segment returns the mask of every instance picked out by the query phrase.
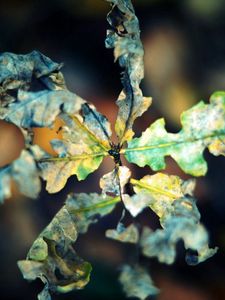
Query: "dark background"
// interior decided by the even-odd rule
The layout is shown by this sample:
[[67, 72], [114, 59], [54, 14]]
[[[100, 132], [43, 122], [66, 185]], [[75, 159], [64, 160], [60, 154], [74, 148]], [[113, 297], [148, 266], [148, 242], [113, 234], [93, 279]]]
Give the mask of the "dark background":
[[[145, 60], [146, 76], [142, 85], [145, 95], [153, 96], [153, 104], [149, 111], [135, 123], [137, 135], [158, 117], [165, 117], [168, 129], [174, 133], [180, 129], [179, 114], [201, 99], [207, 100], [214, 90], [225, 90], [225, 0], [138, 0], [133, 2], [139, 19], [145, 51]], [[58, 62], [65, 62], [63, 70], [69, 89], [95, 104], [99, 110], [114, 122], [117, 110], [115, 101], [121, 89], [119, 68], [113, 61], [112, 51], [104, 49], [104, 41], [107, 24], [105, 17], [110, 5], [102, 0], [42, 0], [36, 1], [24, 0], [0, 1], [0, 52], [28, 53], [36, 49]], [[156, 284], [162, 291], [157, 300], [225, 300], [225, 202], [224, 173], [225, 161], [222, 157], [213, 157], [206, 151], [205, 156], [208, 161], [209, 169], [206, 177], [198, 179], [196, 194], [203, 223], [209, 231], [211, 246], [219, 246], [219, 251], [213, 258], [195, 267], [187, 266], [184, 260], [184, 252], [182, 243], [178, 244], [178, 253], [176, 263], [172, 266], [160, 264], [154, 259], [148, 260], [141, 257], [141, 262], [148, 267]], [[33, 241], [62, 205], [68, 192], [91, 192], [100, 191], [98, 184], [99, 178], [112, 168], [112, 161], [108, 158], [98, 172], [91, 174], [85, 182], [77, 182], [75, 177], [70, 178], [64, 190], [56, 195], [47, 195], [43, 188], [40, 198], [35, 201], [22, 197], [13, 185], [13, 197], [7, 200], [0, 210], [0, 299], [8, 300], [21, 299], [35, 299], [37, 293], [41, 288], [41, 282], [30, 283], [23, 281], [15, 262], [24, 258]], [[114, 213], [90, 228], [89, 234], [80, 237], [75, 247], [79, 254], [94, 265], [90, 284], [82, 291], [78, 291], [65, 295], [55, 295], [52, 299], [83, 300], [96, 299], [100, 300], [125, 299], [117, 280], [119, 265], [133, 260], [135, 249], [104, 238], [104, 229], [115, 227], [120, 215], [120, 206]], [[1, 121], [0, 126], [0, 166], [4, 166], [18, 156], [23, 146], [23, 138], [18, 129]], [[53, 131], [39, 128], [35, 133], [35, 141], [46, 150], [50, 151], [49, 140], [57, 134]], [[138, 220], [154, 228], [158, 227], [158, 221], [154, 214], [143, 213]], [[172, 159], [168, 159], [168, 173], [187, 178], [180, 170]], [[148, 168], [140, 169], [132, 166], [133, 176], [137, 178], [153, 172]]]

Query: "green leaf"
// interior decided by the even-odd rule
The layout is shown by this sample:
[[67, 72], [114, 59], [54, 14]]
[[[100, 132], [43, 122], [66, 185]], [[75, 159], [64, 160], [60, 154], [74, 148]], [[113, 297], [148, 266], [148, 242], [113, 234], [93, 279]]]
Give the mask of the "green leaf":
[[182, 198], [174, 201], [172, 205], [174, 209], [170, 214], [164, 216], [163, 223], [163, 229], [159, 229], [154, 232], [147, 228], [143, 232], [141, 239], [142, 252], [145, 256], [152, 257], [157, 257], [160, 262], [171, 264], [174, 262], [176, 255], [176, 244], [179, 240], [183, 239], [185, 249], [190, 249], [193, 251], [197, 251], [198, 255], [196, 256], [186, 255], [186, 261], [190, 264], [196, 264], [202, 262], [215, 254], [218, 248], [212, 249], [208, 248], [208, 234], [204, 226], [199, 223], [200, 215], [196, 206], [194, 199], [188, 198]]
[[121, 144], [131, 139], [134, 133], [132, 129], [133, 124], [136, 118], [142, 115], [147, 110], [151, 103], [151, 98], [143, 97], [142, 92], [139, 86], [144, 76], [144, 71], [143, 58], [144, 52], [140, 37], [139, 23], [134, 11], [133, 5], [130, 0], [123, 1], [117, 0], [106, 0], [114, 5], [108, 15], [107, 19], [112, 29], [107, 31], [107, 37], [105, 43], [107, 48], [114, 48], [114, 54], [115, 60], [119, 60], [120, 66], [124, 69], [122, 79], [123, 89], [117, 101], [119, 108], [118, 116], [116, 122], [115, 129]]
[[18, 265], [25, 279], [30, 280], [34, 280], [39, 277], [46, 285], [41, 294], [39, 294], [39, 299], [43, 299], [45, 300], [50, 298], [48, 291], [64, 293], [76, 289], [82, 289], [89, 281], [91, 269], [91, 265], [79, 258], [72, 247], [72, 243], [76, 242], [77, 236], [77, 230], [71, 216], [66, 207], [63, 207], [56, 215], [51, 222], [43, 231], [34, 243], [29, 252], [26, 260], [19, 261]]
[[11, 184], [11, 180], [15, 181], [21, 193], [28, 197], [32, 198], [36, 198], [40, 192], [41, 186], [35, 162], [32, 155], [27, 151], [23, 150], [19, 158], [15, 160], [12, 164], [6, 167], [0, 169], [0, 203], [3, 203], [4, 199], [11, 197], [11, 190], [10, 186]]
[[108, 155], [108, 151], [110, 148], [110, 140], [111, 132], [109, 122], [104, 116], [97, 112], [93, 106], [84, 103], [81, 107], [81, 114], [69, 115], [69, 116], [65, 114], [61, 115], [65, 123], [65, 125], [62, 130], [63, 141], [59, 140], [53, 140], [51, 143], [53, 148], [59, 156], [55, 157], [46, 157], [43, 155], [42, 160], [39, 164], [42, 171], [42, 178], [47, 181], [47, 185], [46, 189], [51, 193], [59, 192], [65, 185], [68, 178], [72, 175], [77, 175], [78, 180], [84, 180], [88, 175], [96, 170], [100, 165], [104, 157]]
[[155, 295], [159, 293], [159, 291], [154, 285], [151, 278], [146, 269], [138, 265], [136, 265], [132, 267], [128, 265], [124, 265], [121, 272], [119, 279], [119, 280], [123, 287], [124, 292], [125, 292], [127, 297], [136, 297], [142, 300], [146, 299], [148, 296]]
[[225, 124], [225, 92], [217, 92], [212, 95], [210, 99], [210, 104], [206, 104], [202, 101], [189, 110], [185, 112], [181, 115], [181, 123], [183, 127], [179, 133], [175, 134], [167, 133], [164, 119], [160, 119], [154, 123], [144, 132], [140, 138], [135, 138], [128, 143], [128, 148], [121, 151], [129, 162], [135, 163], [141, 167], [147, 165], [156, 171], [166, 168], [165, 157], [170, 155], [178, 164], [182, 169], [185, 172], [194, 176], [201, 176], [205, 174], [207, 170], [207, 164], [203, 156], [203, 152], [206, 147], [209, 147], [209, 151], [214, 155], [224, 154]]
[[77, 231], [80, 233], [86, 233], [90, 225], [96, 223], [99, 217], [103, 217], [112, 212], [118, 202], [120, 202], [120, 197], [115, 197], [115, 198], [107, 196], [101, 195], [94, 193], [89, 194], [82, 193], [78, 194], [72, 194], [68, 195], [66, 202], [66, 206], [72, 217], [76, 225]]
[[106, 232], [106, 237], [122, 242], [127, 243], [132, 243], [136, 244], [138, 242], [139, 238], [139, 233], [137, 228], [134, 224], [130, 224], [127, 228], [121, 223], [119, 223], [116, 229], [108, 229]]
[[162, 173], [158, 173], [154, 175], [148, 175], [139, 180], [132, 179], [130, 181], [133, 185], [136, 195], [123, 197], [123, 200], [126, 207], [133, 216], [137, 216], [145, 207], [149, 206], [160, 218], [171, 210], [172, 204], [175, 200], [185, 196], [186, 195], [192, 195], [195, 184], [195, 181], [191, 179], [191, 180], [184, 181], [177, 176], [164, 174]]

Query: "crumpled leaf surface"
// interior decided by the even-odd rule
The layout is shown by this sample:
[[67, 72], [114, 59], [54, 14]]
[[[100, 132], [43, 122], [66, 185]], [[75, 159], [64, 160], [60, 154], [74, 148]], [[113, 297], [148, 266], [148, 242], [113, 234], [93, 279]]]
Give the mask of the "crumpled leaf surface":
[[100, 180], [100, 186], [104, 195], [109, 194], [119, 195], [123, 193], [124, 187], [127, 183], [128, 182], [131, 175], [131, 173], [129, 169], [125, 166], [121, 166], [114, 168], [114, 170], [104, 175], [103, 176]]
[[195, 185], [195, 181], [191, 179], [186, 181], [184, 181], [177, 176], [164, 174], [162, 173], [158, 173], [154, 175], [148, 175], [139, 180], [131, 179], [133, 186], [136, 195], [123, 197], [123, 200], [126, 207], [133, 216], [137, 216], [146, 206], [150, 206], [151, 209], [160, 217], [161, 217], [167, 213], [170, 213], [172, 203], [176, 200], [187, 195], [192, 195]]
[[11, 165], [6, 167], [0, 168], [0, 203], [3, 203], [4, 199], [11, 197], [11, 190], [10, 186], [11, 184], [11, 180], [15, 181], [21, 193], [28, 197], [33, 198], [37, 198], [41, 188], [38, 172], [33, 156], [27, 150], [23, 150], [19, 158], [14, 161]]
[[25, 128], [40, 127], [51, 127], [57, 116], [62, 112], [73, 114], [79, 112], [83, 103], [86, 103], [83, 99], [67, 90], [57, 90], [51, 91], [47, 90], [36, 92], [30, 92], [19, 90], [17, 98], [13, 103], [9, 104], [7, 108], [4, 113], [0, 114], [0, 118], [12, 123], [13, 123], [19, 127]]
[[78, 232], [81, 233], [86, 233], [90, 225], [96, 223], [99, 217], [103, 217], [112, 212], [118, 202], [120, 201], [120, 197], [112, 197], [96, 194], [98, 193], [85, 194], [84, 192], [79, 194], [69, 194], [66, 201], [66, 207], [72, 216]]
[[80, 258], [72, 247], [72, 243], [76, 241], [78, 233], [76, 227], [76, 225], [66, 207], [64, 206], [56, 215], [48, 226], [43, 231], [33, 244], [27, 255], [27, 259], [18, 262], [18, 265], [25, 279], [32, 280], [39, 278], [46, 284], [44, 289], [39, 295], [39, 299], [43, 299], [46, 300], [51, 298], [48, 292], [57, 292], [64, 293], [76, 289], [82, 289], [89, 281], [91, 269], [91, 265]]
[[50, 59], [38, 51], [32, 51], [32, 52], [24, 55], [5, 52], [5, 53], [0, 54], [0, 84], [5, 90], [10, 89], [16, 89], [23, 87], [28, 84], [32, 81], [32, 77], [40, 78], [46, 76], [48, 76], [57, 71], [61, 69], [62, 65], [54, 62]]
[[106, 232], [106, 237], [122, 242], [127, 243], [132, 243], [136, 244], [138, 242], [139, 238], [139, 233], [137, 227], [133, 224], [131, 224], [127, 227], [126, 227], [121, 223], [119, 223], [116, 229], [108, 229]]
[[210, 104], [206, 104], [201, 101], [192, 108], [181, 115], [181, 120], [182, 128], [180, 132], [176, 134], [167, 133], [164, 119], [159, 119], [154, 123], [144, 132], [140, 138], [135, 138], [128, 143], [128, 149], [123, 150], [128, 161], [135, 163], [142, 167], [146, 165], [150, 166], [155, 171], [166, 168], [165, 157], [170, 155], [178, 164], [183, 171], [194, 176], [201, 176], [205, 174], [207, 170], [207, 164], [203, 156], [203, 152], [206, 147], [208, 147], [210, 152], [215, 155], [224, 154], [225, 124], [225, 92], [215, 92], [210, 99]]
[[208, 246], [208, 234], [203, 225], [199, 223], [200, 215], [196, 206], [194, 199], [190, 198], [183, 198], [176, 200], [172, 203], [174, 210], [169, 214], [164, 216], [162, 223], [164, 229], [159, 229], [154, 232], [147, 228], [144, 231], [141, 238], [142, 251], [145, 256], [152, 257], [157, 257], [160, 262], [171, 264], [174, 262], [176, 255], [176, 244], [179, 240], [183, 239], [185, 249], [190, 249], [197, 252], [197, 255], [192, 256], [188, 254], [186, 256], [186, 260], [188, 264], [196, 264], [204, 261], [216, 253], [217, 248], [211, 250]]
[[1, 105], [0, 111], [0, 115], [2, 115], [7, 111], [7, 107], [9, 103], [16, 101], [16, 97], [9, 91], [18, 89], [27, 90], [31, 87], [32, 83], [35, 79], [40, 81], [47, 88], [51, 90], [54, 89], [64, 89], [66, 88], [63, 76], [59, 71], [63, 65], [54, 62], [50, 59], [38, 51], [32, 51], [31, 53], [23, 55], [19, 54], [9, 53], [7, 52], [0, 54], [0, 101]]
[[136, 265], [132, 267], [128, 265], [124, 265], [121, 272], [119, 279], [120, 282], [127, 297], [136, 297], [142, 300], [146, 299], [148, 296], [155, 295], [159, 293], [159, 291], [154, 285], [151, 278], [146, 269], [138, 265]]
[[107, 37], [105, 43], [107, 48], [114, 48], [114, 54], [115, 60], [119, 60], [120, 66], [124, 69], [121, 80], [123, 85], [123, 89], [117, 101], [119, 108], [118, 116], [116, 122], [115, 129], [121, 144], [131, 139], [134, 133], [132, 129], [133, 124], [136, 118], [142, 115], [147, 110], [151, 103], [151, 98], [143, 97], [142, 92], [139, 86], [144, 76], [144, 69], [143, 58], [144, 52], [140, 37], [139, 23], [134, 11], [133, 5], [130, 0], [123, 1], [119, 0], [106, 0], [114, 5], [108, 15], [107, 19], [111, 27], [111, 29], [107, 31]]
[[42, 178], [47, 181], [47, 188], [48, 192], [53, 193], [60, 191], [65, 185], [68, 178], [72, 175], [77, 175], [78, 180], [84, 180], [87, 176], [98, 168], [104, 157], [108, 155], [108, 151], [110, 148], [110, 142], [109, 138], [111, 134], [110, 126], [108, 120], [102, 115], [96, 111], [94, 107], [84, 103], [81, 108], [81, 115], [76, 114], [74, 115], [62, 115], [65, 125], [62, 130], [63, 141], [59, 140], [53, 140], [51, 143], [53, 148], [58, 155], [58, 157], [42, 157], [42, 161], [39, 165], [42, 171]]

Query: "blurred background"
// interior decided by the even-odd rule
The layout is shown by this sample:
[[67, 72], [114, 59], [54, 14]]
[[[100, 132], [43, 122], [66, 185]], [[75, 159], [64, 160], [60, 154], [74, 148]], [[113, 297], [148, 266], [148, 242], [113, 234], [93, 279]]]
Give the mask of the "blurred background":
[[[141, 33], [145, 51], [145, 79], [142, 84], [145, 96], [153, 96], [153, 103], [149, 111], [136, 121], [135, 128], [138, 136], [150, 123], [160, 117], [165, 117], [168, 131], [177, 132], [180, 128], [179, 114], [183, 111], [202, 99], [207, 101], [214, 90], [225, 90], [225, 0], [135, 0], [134, 4], [140, 21]], [[120, 78], [120, 69], [114, 62], [112, 51], [104, 49], [104, 41], [107, 24], [105, 17], [110, 5], [102, 0], [6, 0], [0, 0], [0, 51], [24, 54], [36, 49], [58, 62], [64, 62], [63, 72], [69, 89], [95, 104], [99, 111], [106, 115], [111, 122], [115, 121], [117, 110], [115, 101], [121, 89]], [[219, 246], [219, 252], [206, 262], [194, 267], [186, 265], [184, 258], [184, 251], [182, 243], [177, 245], [178, 253], [176, 263], [171, 266], [160, 264], [154, 259], [149, 260], [141, 257], [141, 262], [148, 267], [155, 283], [162, 290], [157, 300], [225, 300], [225, 189], [224, 185], [225, 173], [225, 160], [221, 157], [212, 157], [206, 150], [205, 155], [209, 165], [209, 170], [206, 177], [198, 179], [196, 195], [203, 222], [209, 231], [211, 247]], [[0, 299], [8, 300], [23, 299], [35, 299], [42, 286], [38, 281], [30, 284], [23, 280], [16, 264], [17, 260], [25, 258], [28, 250], [34, 240], [62, 205], [68, 192], [100, 192], [98, 181], [102, 175], [110, 171], [113, 165], [111, 159], [107, 159], [102, 167], [95, 173], [90, 175], [85, 182], [78, 182], [75, 176], [70, 178], [64, 190], [54, 195], [49, 195], [43, 190], [39, 198], [35, 200], [23, 198], [12, 184], [13, 195], [0, 209]], [[91, 280], [85, 290], [72, 292], [66, 295], [55, 295], [52, 299], [83, 300], [95, 299], [102, 300], [125, 299], [117, 279], [120, 264], [132, 261], [136, 252], [135, 248], [104, 238], [105, 229], [115, 227], [121, 212], [121, 207], [117, 207], [114, 213], [91, 227], [88, 234], [78, 239], [75, 248], [80, 256], [92, 263], [93, 269]], [[0, 166], [4, 166], [19, 156], [24, 144], [22, 135], [18, 128], [0, 121]], [[51, 151], [49, 141], [57, 136], [57, 122], [55, 130], [35, 129], [35, 141], [47, 151]], [[139, 222], [149, 225], [154, 229], [159, 226], [156, 216], [145, 211], [138, 218]], [[189, 178], [177, 166], [173, 159], [167, 159], [168, 165], [166, 172], [179, 175], [184, 179]], [[132, 165], [133, 178], [139, 178], [153, 172], [148, 168], [141, 169]]]

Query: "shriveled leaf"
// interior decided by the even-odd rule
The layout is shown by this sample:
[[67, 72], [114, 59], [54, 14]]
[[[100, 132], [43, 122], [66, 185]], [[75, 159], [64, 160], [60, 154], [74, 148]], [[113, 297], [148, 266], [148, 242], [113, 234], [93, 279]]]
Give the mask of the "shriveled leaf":
[[110, 229], [106, 231], [106, 237], [122, 242], [127, 243], [132, 243], [136, 244], [138, 242], [139, 238], [139, 233], [137, 227], [133, 224], [131, 224], [127, 227], [126, 227], [121, 223], [119, 223], [116, 229]]
[[17, 100], [10, 104], [4, 111], [4, 113], [0, 114], [0, 118], [12, 123], [13, 123], [19, 127], [25, 128], [40, 127], [51, 127], [57, 116], [62, 112], [73, 114], [79, 112], [82, 106], [85, 102], [83, 99], [67, 90], [58, 90], [52, 91], [46, 90], [38, 92], [28, 92], [20, 90], [18, 94]]
[[142, 300], [146, 299], [148, 296], [152, 296], [157, 294], [160, 292], [159, 291], [154, 285], [151, 278], [146, 269], [138, 265], [136, 265], [132, 267], [128, 265], [124, 265], [121, 272], [119, 279], [120, 282], [127, 297], [136, 297]]
[[53, 148], [59, 156], [55, 157], [47, 157], [43, 156], [42, 160], [39, 164], [42, 171], [42, 177], [47, 181], [47, 185], [46, 189], [51, 193], [59, 192], [64, 186], [68, 178], [72, 175], [77, 175], [78, 180], [84, 180], [87, 176], [98, 168], [104, 157], [108, 155], [108, 151], [110, 148], [110, 143], [109, 138], [111, 134], [110, 125], [106, 118], [95, 110], [95, 108], [87, 104], [83, 104], [81, 107], [81, 114], [69, 115], [69, 116], [65, 114], [61, 116], [65, 123], [65, 125], [62, 130], [63, 141], [59, 140], [53, 140], [51, 143]]
[[[193, 180], [184, 181], [177, 176], [164, 174], [162, 173], [158, 173], [154, 175], [148, 175], [139, 180], [131, 179], [131, 183], [133, 184], [134, 190], [137, 195], [134, 195], [129, 201], [127, 198], [127, 204], [125, 203], [128, 209], [136, 215], [138, 211], [142, 210], [146, 205], [150, 206], [153, 211], [160, 217], [170, 212], [172, 203], [176, 200], [187, 195], [192, 195], [195, 184], [195, 181]], [[141, 203], [143, 203], [143, 207], [141, 208]]]
[[11, 180], [15, 181], [21, 193], [28, 197], [32, 198], [36, 198], [40, 192], [41, 186], [35, 162], [33, 157], [27, 150], [23, 150], [19, 158], [15, 160], [12, 164], [8, 166], [0, 169], [0, 203], [3, 203], [4, 199], [11, 197], [11, 187], [10, 189]]
[[102, 217], [112, 212], [116, 205], [120, 201], [120, 197], [115, 197], [115, 198], [107, 196], [101, 195], [94, 193], [89, 194], [82, 193], [78, 194], [72, 194], [68, 195], [66, 202], [66, 208], [70, 213], [76, 225], [77, 230], [79, 233], [83, 233], [87, 232], [89, 226], [92, 224], [97, 222], [99, 216]]
[[165, 157], [170, 155], [178, 164], [183, 171], [194, 176], [201, 176], [205, 174], [207, 170], [207, 164], [203, 156], [204, 149], [208, 147], [210, 152], [215, 155], [224, 154], [225, 124], [225, 92], [217, 92], [212, 95], [210, 99], [210, 104], [206, 104], [202, 101], [186, 112], [182, 113], [181, 118], [181, 122], [183, 127], [179, 133], [175, 134], [167, 133], [164, 119], [160, 119], [154, 123], [144, 132], [140, 138], [135, 138], [128, 143], [128, 148], [124, 150], [125, 156], [129, 162], [133, 162], [142, 167], [146, 165], [150, 166], [154, 171], [166, 168]]
[[26, 260], [19, 261], [18, 265], [25, 279], [30, 280], [35, 280], [36, 278], [40, 278], [46, 286], [39, 296], [39, 299], [45, 300], [50, 298], [49, 292], [57, 292], [64, 293], [76, 289], [82, 289], [89, 281], [91, 269], [90, 264], [82, 260], [76, 253], [72, 247], [72, 243], [76, 242], [77, 236], [77, 230], [70, 214], [65, 206], [56, 214], [51, 223], [50, 223], [43, 231], [34, 243], [29, 252]]
[[33, 244], [27, 255], [27, 259], [17, 263], [25, 279], [30, 280], [41, 279], [45, 285], [44, 289], [39, 295], [39, 299], [44, 300], [50, 300], [50, 292], [56, 292], [65, 293], [75, 289], [81, 289], [88, 283], [91, 271], [91, 267], [89, 263], [85, 262], [77, 255], [72, 246], [76, 240], [79, 233], [83, 233], [87, 231], [89, 225], [97, 221], [97, 215], [104, 216], [111, 212], [120, 199], [108, 197], [106, 200], [102, 195], [94, 194], [71, 194], [68, 197], [64, 206], [56, 215], [51, 222], [43, 231]]
[[123, 91], [121, 93], [117, 101], [117, 105], [119, 106], [119, 113], [116, 122], [115, 129], [121, 144], [131, 139], [134, 133], [132, 129], [133, 124], [136, 118], [142, 115], [147, 110], [151, 103], [151, 98], [143, 97], [142, 92], [139, 86], [144, 76], [144, 71], [143, 58], [144, 52], [140, 37], [139, 23], [134, 11], [133, 5], [130, 0], [123, 1], [117, 0], [106, 0], [114, 5], [108, 15], [107, 19], [111, 27], [111, 29], [107, 31], [107, 37], [105, 42], [107, 48], [114, 48], [114, 54], [115, 60], [119, 59], [119, 64], [124, 70], [122, 76]]
[[117, 167], [111, 172], [104, 175], [100, 180], [100, 185], [103, 194], [110, 194], [119, 195], [123, 193], [124, 186], [126, 185], [129, 180], [131, 173], [129, 169], [125, 166], [119, 166], [117, 169]]
[[185, 249], [195, 251], [199, 254], [191, 259], [189, 254], [187, 254], [187, 263], [192, 264], [196, 264], [204, 261], [216, 253], [217, 248], [211, 250], [208, 246], [208, 234], [203, 225], [199, 223], [200, 214], [199, 213], [194, 200], [190, 198], [182, 198], [173, 202], [174, 210], [169, 215], [164, 217], [163, 222], [163, 229], [159, 229], [154, 232], [146, 228], [142, 234], [141, 243], [143, 254], [149, 257], [157, 257], [160, 262], [171, 264], [174, 262], [176, 255], [176, 245], [179, 240], [183, 240]]
[[82, 110], [83, 124], [86, 128], [88, 128], [90, 132], [95, 135], [95, 139], [97, 138], [105, 148], [110, 148], [110, 138], [112, 133], [111, 130], [110, 124], [106, 117], [97, 111], [95, 107], [92, 105], [87, 103], [82, 106]]
[[9, 53], [7, 52], [0, 54], [0, 84], [5, 90], [10, 89], [16, 89], [21, 88], [25, 86], [31, 82], [33, 76], [39, 78], [48, 76], [57, 71], [62, 67], [62, 64], [55, 63], [50, 59], [38, 51], [32, 51], [32, 52], [24, 55], [18, 54]]
[[63, 74], [60, 72], [54, 72], [47, 76], [47, 77], [45, 76], [41, 78], [41, 80], [44, 84], [49, 90], [67, 90], [67, 88]]
[[[30, 89], [36, 84], [35, 80], [37, 81], [41, 81], [41, 85], [46, 86], [44, 87], [51, 90], [56, 89], [64, 89], [66, 88], [63, 76], [59, 71], [63, 65], [54, 62], [50, 59], [36, 50], [30, 53], [23, 55], [19, 54], [9, 53], [8, 52], [0, 54], [0, 116], [2, 116], [7, 112], [7, 108], [9, 104], [16, 101], [17, 97], [15, 94], [15, 90], [19, 89], [26, 90]], [[14, 93], [10, 92], [14, 89]]]

